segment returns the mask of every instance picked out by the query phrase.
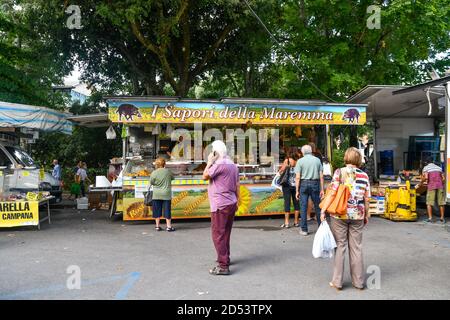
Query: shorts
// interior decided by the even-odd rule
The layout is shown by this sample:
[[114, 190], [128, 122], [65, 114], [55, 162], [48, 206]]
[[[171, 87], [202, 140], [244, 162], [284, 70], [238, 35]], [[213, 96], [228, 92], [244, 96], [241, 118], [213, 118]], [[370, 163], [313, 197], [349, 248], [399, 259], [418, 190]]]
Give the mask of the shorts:
[[436, 195], [437, 193], [437, 201], [439, 206], [443, 206], [446, 205], [446, 200], [445, 193], [443, 189], [436, 189], [434, 190], [429, 190], [427, 191], [426, 200], [426, 204], [429, 205], [433, 206], [435, 203]]
[[167, 219], [171, 219], [171, 200], [153, 200], [152, 203], [152, 217], [155, 218], [161, 218], [162, 215], [163, 217]]

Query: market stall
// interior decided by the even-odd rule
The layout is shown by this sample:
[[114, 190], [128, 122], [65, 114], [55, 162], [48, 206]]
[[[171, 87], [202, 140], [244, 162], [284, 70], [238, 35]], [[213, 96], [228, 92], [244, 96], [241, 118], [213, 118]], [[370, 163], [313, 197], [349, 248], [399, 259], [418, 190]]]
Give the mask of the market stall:
[[[445, 88], [450, 80], [450, 75], [414, 86], [380, 85], [369, 85], [348, 99], [348, 103], [367, 103], [367, 121], [373, 123], [374, 165], [374, 177], [375, 183], [372, 190], [373, 200], [372, 213], [381, 215], [394, 221], [413, 221], [417, 219], [416, 207], [416, 195], [423, 195], [417, 198], [418, 202], [424, 202], [426, 187], [421, 184], [417, 191], [414, 186], [419, 186], [421, 179], [421, 173], [426, 159], [432, 159], [435, 163], [440, 164], [449, 175], [448, 164], [446, 167], [445, 154], [450, 149], [446, 145], [448, 121], [448, 95]], [[447, 185], [447, 202], [450, 198], [450, 186]]]
[[[172, 214], [174, 218], [202, 218], [210, 216], [207, 189], [208, 182], [202, 179], [202, 174], [211, 143], [214, 139], [221, 139], [225, 141], [232, 157], [240, 170], [240, 196], [237, 216], [275, 215], [283, 213], [283, 201], [281, 191], [271, 185], [286, 152], [296, 152], [298, 148], [307, 143], [314, 143], [320, 153], [330, 156], [329, 125], [360, 125], [366, 123], [365, 104], [335, 104], [313, 101], [254, 99], [222, 99], [218, 101], [182, 100], [175, 97], [107, 97], [110, 122], [121, 124], [124, 149], [123, 153], [126, 163], [120, 179], [122, 187], [122, 192], [115, 192], [114, 203], [122, 206], [123, 220], [151, 220], [151, 209], [143, 205], [144, 193], [149, 189], [149, 177], [154, 168], [154, 160], [159, 157], [166, 157], [166, 167], [173, 171], [176, 177], [173, 183]], [[118, 212], [120, 207], [114, 205], [111, 212]]]
[[[13, 169], [1, 168], [0, 173], [0, 228], [9, 227], [36, 226], [40, 229], [40, 226], [43, 221], [48, 221], [49, 225], [51, 223], [50, 210], [50, 201], [55, 198], [48, 192], [39, 191], [39, 182], [42, 178], [42, 174], [34, 178], [28, 179], [28, 186], [31, 191], [25, 193], [10, 187], [12, 185], [8, 182], [14, 176]], [[41, 208], [45, 208], [45, 210], [41, 210]]]

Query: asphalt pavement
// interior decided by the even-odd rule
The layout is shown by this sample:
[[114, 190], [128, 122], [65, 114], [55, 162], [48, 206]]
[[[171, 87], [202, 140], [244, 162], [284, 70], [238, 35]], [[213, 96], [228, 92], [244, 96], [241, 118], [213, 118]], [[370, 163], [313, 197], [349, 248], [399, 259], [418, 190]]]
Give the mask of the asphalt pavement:
[[[281, 217], [271, 218], [236, 219], [232, 234], [230, 276], [211, 276], [207, 271], [215, 264], [215, 253], [210, 234], [210, 223], [205, 220], [175, 221], [176, 232], [155, 232], [153, 223], [125, 222], [118, 219], [109, 219], [108, 212], [60, 208], [52, 210], [52, 224], [43, 223], [40, 232], [34, 228], [0, 229], [0, 299], [250, 299], [450, 299], [450, 226], [420, 222], [394, 222], [374, 217], [365, 229], [363, 242], [365, 263], [372, 288], [361, 291], [352, 288], [347, 263], [344, 290], [339, 293], [328, 286], [332, 270], [332, 259], [314, 259], [311, 252], [314, 234], [307, 237], [299, 235], [297, 228], [280, 229]], [[309, 225], [313, 233], [318, 227], [312, 220]], [[378, 270], [380, 277], [374, 280]]]

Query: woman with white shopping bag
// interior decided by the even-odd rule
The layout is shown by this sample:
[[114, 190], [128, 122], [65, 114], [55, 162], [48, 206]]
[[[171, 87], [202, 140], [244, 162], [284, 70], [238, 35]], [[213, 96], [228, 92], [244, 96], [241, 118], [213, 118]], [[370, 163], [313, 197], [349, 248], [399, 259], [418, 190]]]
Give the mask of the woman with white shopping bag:
[[313, 245], [312, 253], [314, 258], [333, 258], [333, 253], [336, 247], [336, 243], [333, 235], [326, 220], [322, 222], [317, 231], [314, 238]]
[[368, 210], [369, 206], [370, 190], [370, 186], [369, 179], [366, 173], [359, 169], [362, 162], [361, 154], [358, 149], [352, 147], [346, 150], [344, 157], [345, 167], [336, 170], [329, 188], [330, 195], [326, 196], [324, 201], [321, 205], [321, 220], [326, 221], [326, 212], [333, 204], [333, 195], [336, 195], [341, 186], [344, 186], [348, 193], [348, 197], [346, 209], [343, 214], [330, 214], [330, 224], [331, 230], [337, 245], [335, 253], [333, 276], [332, 281], [328, 284], [337, 290], [341, 290], [343, 286], [343, 277], [345, 256], [345, 252], [348, 245], [350, 264], [350, 270], [353, 286], [360, 290], [364, 289], [365, 277], [362, 250], [362, 232], [370, 217]]

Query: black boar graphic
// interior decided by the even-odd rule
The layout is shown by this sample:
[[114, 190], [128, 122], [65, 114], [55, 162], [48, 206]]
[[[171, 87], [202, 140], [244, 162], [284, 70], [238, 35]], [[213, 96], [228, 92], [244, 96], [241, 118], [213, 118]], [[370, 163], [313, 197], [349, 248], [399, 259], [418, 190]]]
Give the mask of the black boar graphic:
[[119, 121], [121, 121], [123, 115], [125, 118], [125, 120], [129, 121], [133, 121], [133, 116], [137, 116], [138, 118], [142, 118], [142, 116], [137, 107], [131, 104], [121, 104], [118, 108], [116, 112], [117, 113], [119, 114]]
[[358, 110], [354, 108], [352, 108], [346, 110], [343, 115], [342, 120], [347, 120], [349, 124], [350, 123], [354, 123], [356, 119], [356, 123], [358, 123], [359, 122], [360, 114]]

